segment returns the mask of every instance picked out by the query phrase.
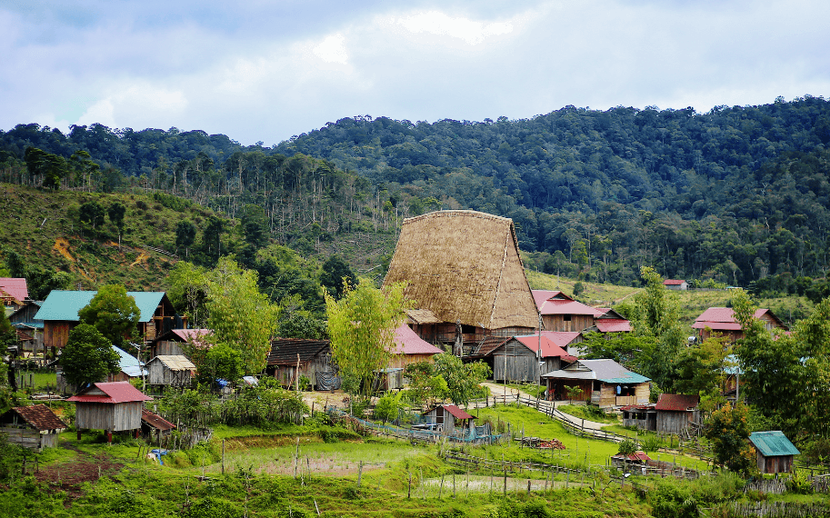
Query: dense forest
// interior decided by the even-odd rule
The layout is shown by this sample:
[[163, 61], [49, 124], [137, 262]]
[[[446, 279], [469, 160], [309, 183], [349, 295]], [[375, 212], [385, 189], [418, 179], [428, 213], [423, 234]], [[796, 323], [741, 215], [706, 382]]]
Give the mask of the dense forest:
[[261, 207], [272, 239], [307, 254], [337, 232], [393, 233], [403, 217], [438, 208], [470, 208], [510, 217], [516, 222], [521, 248], [528, 253], [527, 266], [544, 271], [621, 284], [637, 283], [639, 267], [652, 264], [664, 277], [683, 278], [698, 284], [717, 283], [787, 291], [803, 291], [806, 277], [825, 277], [828, 262], [830, 101], [807, 95], [788, 103], [781, 99], [764, 106], [717, 107], [702, 115], [689, 108], [682, 110], [615, 108], [605, 111], [569, 107], [525, 120], [410, 122], [364, 116], [343, 119], [270, 148], [240, 145], [223, 135], [208, 135], [202, 131], [111, 129], [101, 125], [73, 126], [68, 134], [31, 123], [0, 133], [0, 182], [116, 192], [125, 189], [165, 190], [237, 219], [251, 206]]

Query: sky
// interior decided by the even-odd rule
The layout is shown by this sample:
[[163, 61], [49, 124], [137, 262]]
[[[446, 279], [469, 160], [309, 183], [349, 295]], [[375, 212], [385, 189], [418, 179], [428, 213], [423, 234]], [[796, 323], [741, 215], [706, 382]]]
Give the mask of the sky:
[[830, 2], [823, 0], [599, 0], [538, 1], [452, 0], [365, 1], [295, 0], [233, 2], [209, 0], [0, 0], [0, 130], [31, 122], [67, 131], [71, 125], [103, 124], [111, 128], [200, 130], [224, 134], [241, 143], [272, 145], [346, 117], [365, 115], [411, 121], [523, 119], [571, 105], [604, 110], [617, 106], [672, 108], [694, 107], [701, 114], [716, 106], [769, 104], [782, 95], [787, 101], [806, 95], [830, 97]]

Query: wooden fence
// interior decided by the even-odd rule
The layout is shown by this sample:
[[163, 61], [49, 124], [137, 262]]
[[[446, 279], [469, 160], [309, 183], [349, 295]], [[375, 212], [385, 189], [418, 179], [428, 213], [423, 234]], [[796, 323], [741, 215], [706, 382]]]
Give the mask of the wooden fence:
[[729, 516], [739, 517], [802, 518], [819, 518], [830, 517], [830, 506], [819, 504], [803, 504], [795, 502], [763, 502], [743, 503], [735, 502], [728, 507]]

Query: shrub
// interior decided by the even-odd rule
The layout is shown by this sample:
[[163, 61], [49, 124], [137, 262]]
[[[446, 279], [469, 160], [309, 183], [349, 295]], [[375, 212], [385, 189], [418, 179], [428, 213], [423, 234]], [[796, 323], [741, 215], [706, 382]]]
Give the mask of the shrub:
[[618, 448], [618, 454], [626, 455], [630, 455], [634, 454], [637, 450], [637, 443], [630, 439], [626, 439], [619, 443]]
[[642, 449], [647, 452], [652, 452], [656, 451], [661, 447], [663, 442], [659, 436], [653, 434], [649, 434], [642, 437], [641, 440]]

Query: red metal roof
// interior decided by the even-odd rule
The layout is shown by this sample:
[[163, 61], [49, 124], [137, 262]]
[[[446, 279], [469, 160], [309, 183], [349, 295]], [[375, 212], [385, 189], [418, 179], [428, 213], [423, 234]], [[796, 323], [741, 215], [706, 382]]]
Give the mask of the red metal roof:
[[50, 408], [45, 405], [41, 404], [24, 407], [15, 407], [10, 410], [21, 416], [26, 422], [39, 431], [67, 429], [67, 425], [60, 420], [53, 412]]
[[[568, 356], [567, 352], [550, 338], [543, 332], [541, 339], [541, 358], [556, 357], [561, 357]], [[531, 335], [515, 336], [514, 338], [520, 342], [533, 352], [536, 352], [539, 348], [540, 339], [538, 334]], [[558, 333], [561, 334], [568, 334], [579, 335], [579, 333]], [[565, 345], [570, 342], [568, 340]]]
[[658, 401], [655, 406], [656, 410], [667, 411], [684, 411], [698, 406], [700, 398], [696, 395], [669, 394], [665, 393], [660, 395]]
[[455, 405], [442, 405], [445, 410], [447, 411], [457, 419], [467, 420], [468, 419], [475, 419], [475, 417], [467, 413]]
[[598, 316], [603, 314], [596, 309], [576, 301], [570, 300], [562, 300], [557, 299], [553, 300], [548, 300], [543, 303], [539, 309], [542, 315], [585, 315]]
[[622, 454], [618, 454], [613, 456], [613, 458], [621, 459], [625, 459], [631, 461], [637, 461], [646, 462], [651, 460], [649, 456], [645, 452], [641, 451], [638, 451], [633, 454], [628, 455]]
[[26, 280], [25, 278], [0, 278], [0, 291], [4, 292], [15, 299], [21, 302], [28, 298], [28, 292]]
[[67, 401], [113, 404], [133, 402], [150, 401], [154, 399], [144, 394], [127, 382], [112, 382], [110, 383], [95, 383], [94, 385], [83, 390], [78, 394], [67, 399]]
[[628, 332], [632, 331], [630, 321], [623, 319], [609, 319], [599, 319], [595, 320], [595, 324], [599, 332], [605, 333], [618, 332]]
[[667, 279], [662, 283], [665, 285], [680, 285], [685, 282], [685, 280]]
[[172, 333], [184, 341], [189, 341], [195, 338], [199, 338], [213, 332], [209, 329], [172, 329]]
[[166, 420], [160, 416], [146, 409], [142, 409], [142, 413], [141, 420], [150, 426], [158, 430], [165, 431], [174, 429], [177, 427], [174, 424]]
[[439, 354], [443, 351], [437, 347], [423, 340], [406, 324], [403, 324], [395, 330], [395, 348], [393, 352], [396, 354], [412, 355], [435, 354]]

